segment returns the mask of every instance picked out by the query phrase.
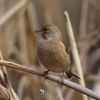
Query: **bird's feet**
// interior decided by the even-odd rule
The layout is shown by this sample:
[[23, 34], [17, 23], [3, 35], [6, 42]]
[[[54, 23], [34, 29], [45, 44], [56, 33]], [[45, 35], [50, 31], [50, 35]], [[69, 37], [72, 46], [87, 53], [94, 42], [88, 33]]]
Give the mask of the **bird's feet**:
[[44, 79], [45, 82], [46, 77], [44, 77], [48, 74], [49, 70], [45, 71], [44, 71], [43, 75]]
[[63, 85], [64, 79], [64, 73], [63, 71], [62, 76], [57, 80], [60, 81]]

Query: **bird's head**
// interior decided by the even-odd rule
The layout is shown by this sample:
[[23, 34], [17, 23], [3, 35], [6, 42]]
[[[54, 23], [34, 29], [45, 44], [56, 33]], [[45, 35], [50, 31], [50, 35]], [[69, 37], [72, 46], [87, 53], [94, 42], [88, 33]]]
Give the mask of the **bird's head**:
[[39, 35], [42, 35], [42, 38], [48, 40], [53, 39], [57, 39], [57, 40], [61, 39], [62, 35], [61, 37], [61, 32], [59, 30], [54, 24], [47, 23], [45, 24], [34, 32], [41, 34]]

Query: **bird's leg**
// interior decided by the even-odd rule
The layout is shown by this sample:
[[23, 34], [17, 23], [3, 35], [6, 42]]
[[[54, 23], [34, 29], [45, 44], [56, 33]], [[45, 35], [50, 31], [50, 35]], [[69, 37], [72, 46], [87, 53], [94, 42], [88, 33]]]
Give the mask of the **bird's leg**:
[[63, 83], [64, 79], [64, 73], [63, 71], [61, 78], [61, 82]]
[[62, 84], [64, 80], [64, 70], [62, 74], [62, 75], [59, 79], [60, 82], [60, 79]]
[[48, 73], [50, 70], [46, 70], [48, 71], [44, 71], [43, 76], [44, 78], [44, 82], [46, 78], [45, 77]]

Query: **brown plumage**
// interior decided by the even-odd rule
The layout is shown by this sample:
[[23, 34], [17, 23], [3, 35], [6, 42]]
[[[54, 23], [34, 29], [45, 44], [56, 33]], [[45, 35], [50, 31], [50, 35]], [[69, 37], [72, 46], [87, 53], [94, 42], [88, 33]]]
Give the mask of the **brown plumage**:
[[41, 36], [37, 46], [37, 54], [40, 61], [44, 66], [46, 68], [50, 71], [56, 72], [60, 73], [58, 72], [65, 72], [68, 78], [71, 78], [73, 76], [77, 77], [78, 79], [79, 77], [72, 73], [71, 69], [70, 68], [70, 55], [67, 48], [65, 46], [63, 42], [62, 41], [62, 37], [61, 33], [58, 28], [55, 25], [51, 24], [47, 24], [49, 23], [45, 24], [42, 27], [35, 31], [37, 33], [41, 34]]

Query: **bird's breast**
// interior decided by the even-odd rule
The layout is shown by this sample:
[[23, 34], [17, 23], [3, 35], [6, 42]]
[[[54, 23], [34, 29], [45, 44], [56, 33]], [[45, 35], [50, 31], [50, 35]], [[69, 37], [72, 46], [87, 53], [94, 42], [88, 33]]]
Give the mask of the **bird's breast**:
[[70, 63], [70, 57], [69, 56], [64, 49], [63, 47], [62, 49], [60, 44], [59, 46], [59, 42], [55, 41], [57, 42], [53, 41], [46, 42], [44, 41], [39, 41], [37, 48], [37, 51], [38, 57], [41, 62], [44, 66], [45, 67], [50, 70], [56, 72], [61, 72], [65, 70], [65, 69], [69, 67]]

